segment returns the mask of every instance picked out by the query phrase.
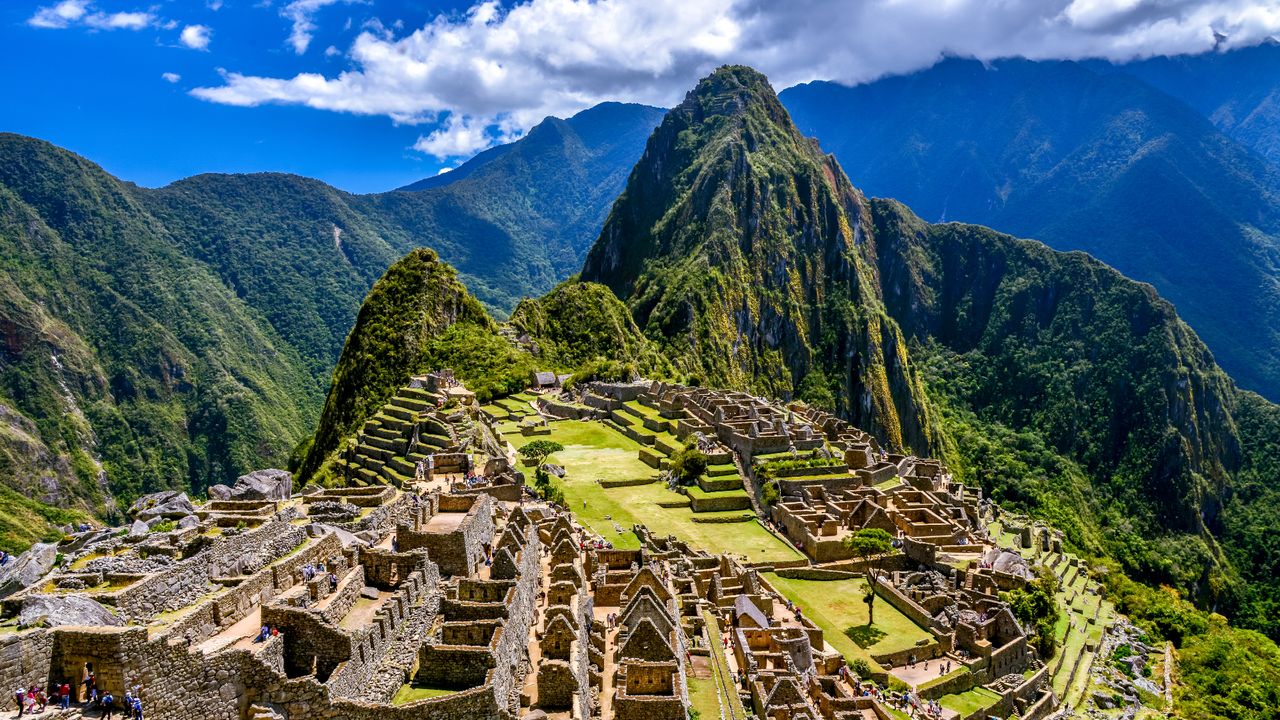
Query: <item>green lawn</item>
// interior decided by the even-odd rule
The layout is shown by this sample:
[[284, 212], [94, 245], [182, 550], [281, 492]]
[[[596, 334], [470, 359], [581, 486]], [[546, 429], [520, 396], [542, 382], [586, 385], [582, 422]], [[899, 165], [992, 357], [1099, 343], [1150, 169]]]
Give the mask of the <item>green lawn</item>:
[[688, 679], [688, 688], [691, 712], [697, 712], [699, 719], [717, 720], [720, 716], [720, 705], [714, 678], [695, 678], [689, 674]]
[[859, 657], [870, 660], [870, 654], [894, 652], [915, 647], [920, 640], [933, 641], [933, 636], [894, 608], [881, 597], [875, 603], [876, 624], [868, 626], [867, 606], [864, 601], [866, 582], [860, 578], [825, 581], [806, 580], [783, 578], [773, 573], [766, 573], [765, 577], [776, 589], [798, 606], [816, 624], [823, 629], [826, 641], [851, 660]]
[[982, 687], [976, 687], [963, 693], [943, 695], [938, 702], [945, 708], [958, 712], [962, 718], [972, 713], [991, 707], [1000, 700], [1000, 696], [992, 691]]
[[[656, 482], [630, 487], [604, 488], [596, 480], [656, 479], [658, 473], [638, 459], [639, 444], [610, 427], [598, 422], [565, 420], [550, 423], [551, 434], [532, 439], [510, 434], [505, 436], [517, 449], [533, 439], [549, 439], [562, 444], [566, 449], [553, 455], [549, 461], [566, 467], [566, 477], [560, 482], [568, 505], [578, 520], [620, 548], [637, 549], [640, 544], [630, 529], [633, 524], [643, 524], [659, 535], [673, 535], [709, 552], [745, 555], [751, 562], [775, 562], [801, 559], [801, 555], [765, 530], [757, 521], [729, 523], [693, 523], [694, 513], [686, 507], [662, 508], [658, 502], [688, 502], [685, 497]], [[620, 533], [614, 530], [614, 522], [624, 530]], [[716, 514], [703, 512], [700, 518]]]
[[405, 684], [396, 693], [391, 702], [392, 705], [402, 705], [429, 698], [437, 697], [455, 692], [454, 690], [427, 687]]

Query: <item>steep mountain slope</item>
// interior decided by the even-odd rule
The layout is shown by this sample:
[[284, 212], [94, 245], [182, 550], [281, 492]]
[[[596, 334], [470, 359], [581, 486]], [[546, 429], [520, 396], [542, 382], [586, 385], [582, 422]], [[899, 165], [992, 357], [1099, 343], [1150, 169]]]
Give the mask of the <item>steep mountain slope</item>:
[[[1233, 417], [1237, 391], [1201, 342], [1153, 290], [1080, 253], [1063, 254], [977, 226], [923, 223], [898, 202], [878, 200], [871, 203], [885, 305], [933, 368], [941, 368], [935, 390], [940, 399], [976, 413], [977, 420], [1034, 433], [1047, 448], [1077, 464], [1092, 484], [1088, 499], [1073, 510], [1089, 524], [1107, 531], [1098, 548], [1125, 560], [1130, 570], [1144, 577], [1172, 581], [1201, 600], [1224, 601], [1214, 596], [1231, 571], [1218, 555], [1214, 537], [1223, 531], [1222, 504], [1229, 497], [1241, 462], [1241, 443]], [[1022, 497], [1024, 507], [1037, 499], [1021, 478], [1002, 478], [1000, 491]], [[998, 478], [981, 478], [993, 487]]]
[[926, 71], [851, 88], [816, 82], [784, 91], [783, 99], [803, 131], [817, 136], [869, 193], [901, 200], [927, 219], [975, 222], [1044, 241], [1061, 250], [1085, 250], [1129, 276], [1152, 283], [1169, 299], [1241, 385], [1280, 398], [1280, 211], [1271, 169], [1251, 152], [1225, 136], [1187, 105], [1119, 72], [1100, 73], [1074, 63], [1003, 61], [985, 66], [972, 61], [948, 60]]
[[521, 302], [507, 331], [495, 324], [457, 278], [458, 274], [432, 251], [419, 248], [395, 263], [371, 289], [344, 347], [314, 439], [299, 447], [294, 465], [303, 480], [330, 481], [327, 463], [348, 438], [415, 374], [448, 367], [481, 401], [527, 389], [537, 368], [592, 372], [596, 364], [624, 367], [629, 371], [662, 372], [666, 363], [636, 327], [625, 307], [605, 286], [567, 281], [543, 298]]
[[1274, 165], [1280, 166], [1280, 41], [1272, 40], [1255, 46], [1224, 52], [1208, 52], [1196, 55], [1162, 56], [1116, 65], [1097, 62], [1087, 64], [1100, 72], [1119, 72], [1135, 77], [1192, 106], [1228, 136], [1253, 150]]
[[394, 192], [360, 198], [367, 214], [377, 219], [387, 240], [403, 251], [427, 243], [455, 267], [475, 295], [500, 317], [510, 312], [521, 298], [543, 294], [576, 270], [643, 147], [646, 138], [662, 117], [661, 109], [607, 102], [567, 119], [547, 118], [516, 143], [490, 151], [442, 177], [406, 187], [412, 192]]
[[678, 369], [713, 385], [743, 387], [786, 397], [808, 382], [840, 398], [839, 409], [895, 446], [908, 445], [925, 453], [934, 441], [920, 385], [907, 359], [905, 343], [895, 323], [886, 316], [876, 294], [875, 269], [861, 251], [869, 219], [866, 203], [833, 161], [797, 132], [763, 75], [744, 67], [725, 67], [702, 81], [655, 131], [585, 263], [581, 279], [605, 284], [629, 305], [639, 326], [666, 350]]
[[458, 280], [456, 272], [431, 250], [421, 249], [412, 252], [391, 266], [372, 289], [362, 306], [339, 359], [321, 418], [312, 441], [303, 449], [299, 471], [304, 478], [312, 475], [338, 446], [341, 439], [350, 435], [403, 385], [414, 372], [430, 369], [427, 358], [431, 344], [456, 322], [477, 325], [483, 330], [493, 330], [492, 323], [479, 303]]
[[85, 160], [42, 142], [5, 134], [0, 141], [0, 296], [4, 311], [0, 379], [7, 427], [0, 437], [14, 472], [5, 481], [38, 501], [110, 513], [115, 497], [126, 501], [138, 493], [173, 487], [200, 489], [256, 467], [281, 462], [314, 419], [303, 401], [313, 389], [297, 355], [276, 333], [202, 265], [180, 254], [165, 227], [138, 202], [133, 191]]

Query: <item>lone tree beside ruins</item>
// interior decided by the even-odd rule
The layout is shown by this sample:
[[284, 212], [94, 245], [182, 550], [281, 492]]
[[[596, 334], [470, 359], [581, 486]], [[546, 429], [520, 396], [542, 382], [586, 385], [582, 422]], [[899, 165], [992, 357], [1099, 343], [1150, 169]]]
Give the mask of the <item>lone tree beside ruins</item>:
[[679, 484], [683, 486], [691, 486], [697, 483], [706, 472], [709, 464], [709, 457], [698, 448], [696, 444], [691, 442], [674, 454], [670, 460], [670, 470], [678, 479]]
[[528, 462], [534, 464], [536, 470], [541, 470], [549, 457], [553, 454], [564, 450], [563, 445], [555, 441], [540, 439], [531, 442], [519, 448], [518, 453]]
[[526, 461], [535, 465], [534, 480], [534, 486], [543, 498], [557, 504], [563, 504], [563, 492], [552, 487], [549, 473], [544, 468], [545, 463], [551, 455], [564, 449], [563, 445], [555, 441], [540, 439], [531, 442], [519, 448], [518, 452]]
[[880, 528], [863, 528], [845, 538], [843, 544], [858, 558], [866, 563], [867, 593], [865, 600], [868, 605], [868, 625], [874, 624], [874, 616], [875, 578], [885, 555], [892, 551], [892, 536], [886, 531]]

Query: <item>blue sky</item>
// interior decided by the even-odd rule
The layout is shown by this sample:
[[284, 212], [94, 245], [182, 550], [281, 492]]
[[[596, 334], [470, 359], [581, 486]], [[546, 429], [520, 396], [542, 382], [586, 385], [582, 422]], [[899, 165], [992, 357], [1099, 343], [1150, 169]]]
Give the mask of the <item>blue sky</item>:
[[152, 187], [200, 172], [282, 171], [308, 175], [357, 193], [390, 189], [455, 166], [479, 150], [516, 138], [547, 115], [566, 116], [607, 99], [671, 106], [703, 75], [722, 63], [748, 63], [768, 74], [777, 89], [818, 78], [852, 84], [927, 67], [946, 55], [1048, 59], [1099, 57], [1116, 60], [1250, 45], [1280, 33], [1280, 1], [1261, 0], [622, 0], [5, 0], [0, 9], [0, 130], [37, 136], [80, 153], [124, 179]]
[[[371, 4], [336, 5], [317, 12], [317, 30], [308, 52], [299, 56], [287, 42], [292, 23], [275, 8], [241, 0], [225, 0], [217, 10], [202, 2], [169, 2], [156, 6], [155, 15], [179, 25], [109, 30], [77, 26], [60, 29], [33, 27], [27, 23], [37, 9], [53, 3], [0, 2], [0, 98], [0, 130], [40, 137], [90, 158], [117, 176], [151, 187], [202, 172], [283, 171], [321, 178], [341, 188], [359, 192], [386, 190], [436, 173], [449, 163], [410, 148], [418, 137], [434, 125], [398, 125], [386, 116], [325, 112], [297, 106], [236, 107], [201, 100], [188, 93], [194, 87], [219, 85], [220, 69], [289, 75], [304, 71], [337, 72], [345, 65], [342, 56], [326, 57], [323, 50], [332, 45], [349, 46], [362, 25], [384, 9]], [[428, 15], [453, 9], [438, 3], [395, 3], [395, 18], [421, 25]], [[182, 29], [191, 23], [212, 28], [206, 50], [188, 48], [179, 41]], [[95, 2], [106, 11], [127, 12], [148, 4]], [[181, 76], [176, 83], [165, 80], [164, 72]]]

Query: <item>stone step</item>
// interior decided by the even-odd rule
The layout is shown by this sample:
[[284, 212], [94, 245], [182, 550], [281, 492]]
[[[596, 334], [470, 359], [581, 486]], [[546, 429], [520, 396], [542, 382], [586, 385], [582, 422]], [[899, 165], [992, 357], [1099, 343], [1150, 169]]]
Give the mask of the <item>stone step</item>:
[[385, 412], [381, 411], [372, 418], [371, 422], [376, 422], [379, 427], [383, 427], [401, 434], [407, 433], [412, 423], [411, 420], [407, 420], [403, 418], [390, 415]]
[[412, 478], [416, 473], [416, 464], [404, 458], [396, 457], [388, 460], [385, 466], [395, 471], [401, 475]]
[[416, 412], [422, 412], [429, 408], [434, 407], [434, 403], [430, 403], [426, 400], [419, 398], [401, 395], [396, 395], [390, 399], [389, 404], [397, 407], [402, 408]]
[[406, 445], [405, 440], [401, 439], [388, 439], [371, 435], [366, 435], [362, 443], [362, 445], [390, 452], [395, 452], [402, 451]]
[[412, 421], [417, 417], [417, 412], [393, 405], [389, 404], [382, 407], [382, 412], [390, 417], [399, 419], [407, 423]]
[[383, 426], [379, 423], [371, 423], [365, 426], [365, 435], [390, 440], [395, 440], [403, 438], [403, 433], [393, 429]]
[[437, 395], [421, 388], [404, 387], [399, 390], [396, 395], [420, 400], [434, 405], [438, 399]]

